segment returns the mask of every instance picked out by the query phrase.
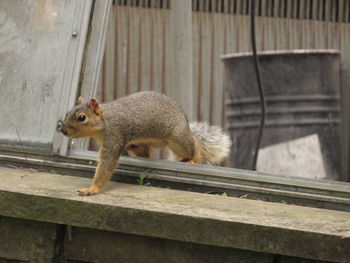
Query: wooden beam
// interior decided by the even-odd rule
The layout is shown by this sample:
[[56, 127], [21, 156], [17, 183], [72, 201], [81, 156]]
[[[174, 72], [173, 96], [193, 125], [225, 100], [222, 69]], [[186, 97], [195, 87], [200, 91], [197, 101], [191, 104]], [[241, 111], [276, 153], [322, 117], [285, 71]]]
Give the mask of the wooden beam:
[[171, 44], [172, 44], [170, 57], [172, 66], [171, 87], [169, 90], [169, 95], [178, 102], [180, 103], [190, 120], [193, 119], [193, 105], [194, 97], [193, 99], [192, 70], [192, 2], [187, 0], [171, 0], [170, 22]]

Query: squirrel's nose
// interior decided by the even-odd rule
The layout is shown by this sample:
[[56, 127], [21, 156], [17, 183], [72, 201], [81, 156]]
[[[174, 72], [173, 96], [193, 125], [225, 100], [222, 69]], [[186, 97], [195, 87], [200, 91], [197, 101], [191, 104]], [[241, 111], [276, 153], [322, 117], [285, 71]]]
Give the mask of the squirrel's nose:
[[63, 125], [63, 121], [61, 120], [60, 119], [57, 123], [56, 128], [56, 130], [59, 134], [61, 131], [64, 135], [66, 131], [64, 130]]

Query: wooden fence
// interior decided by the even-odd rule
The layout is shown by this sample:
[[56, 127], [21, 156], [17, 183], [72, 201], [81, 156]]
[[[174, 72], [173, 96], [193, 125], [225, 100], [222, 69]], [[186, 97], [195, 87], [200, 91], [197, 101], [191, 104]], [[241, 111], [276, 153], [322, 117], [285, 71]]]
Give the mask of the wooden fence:
[[[142, 90], [154, 90], [167, 93], [170, 86], [170, 55], [169, 12], [168, 8], [144, 8], [116, 5], [112, 9], [112, 16], [108, 30], [107, 43], [100, 89], [98, 95], [104, 101], [110, 100]], [[222, 87], [222, 64], [220, 56], [229, 53], [250, 51], [249, 32], [249, 18], [245, 15], [238, 15], [210, 12], [193, 12], [193, 81], [195, 92], [195, 115], [198, 120], [204, 120], [214, 124], [224, 125], [224, 97]], [[328, 48], [341, 50], [343, 61], [343, 68], [346, 72], [350, 67], [350, 24], [313, 20], [287, 19], [275, 17], [257, 17], [257, 45], [260, 50], [301, 49]]]
[[[344, 22], [350, 22], [350, 0], [258, 0], [256, 3], [256, 15], [261, 16], [286, 18], [303, 19], [309, 19], [325, 21]], [[226, 13], [241, 15], [247, 15], [250, 11], [250, 0], [192, 0], [192, 11]], [[114, 0], [115, 5], [151, 8], [170, 8], [170, 0]]]
[[[171, 71], [170, 62], [171, 48], [169, 0], [120, 0], [116, 0], [111, 13], [111, 18], [108, 28], [107, 45], [103, 65], [98, 96], [103, 101], [109, 101], [142, 90], [154, 90], [168, 94], [171, 83]], [[260, 15], [257, 19], [257, 45], [259, 50], [318, 49], [337, 49], [341, 51], [343, 80], [342, 109], [344, 124], [344, 145], [349, 145], [349, 132], [350, 92], [350, 25], [350, 1], [334, 0], [274, 0], [260, 0], [256, 11]], [[229, 53], [250, 51], [249, 6], [247, 1], [233, 1], [193, 0], [192, 28], [193, 32], [193, 64], [194, 112], [195, 119], [219, 125], [225, 126], [225, 97], [223, 89], [223, 67], [220, 56]], [[346, 160], [348, 160], [348, 147], [344, 150]]]

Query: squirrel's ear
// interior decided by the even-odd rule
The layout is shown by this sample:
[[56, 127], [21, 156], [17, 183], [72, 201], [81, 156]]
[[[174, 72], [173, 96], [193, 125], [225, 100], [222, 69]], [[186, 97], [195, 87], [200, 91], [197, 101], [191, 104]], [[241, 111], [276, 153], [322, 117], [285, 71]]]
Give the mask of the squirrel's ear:
[[97, 99], [93, 98], [92, 97], [88, 103], [89, 108], [93, 110], [96, 114], [99, 114], [100, 109], [99, 102], [98, 103]]
[[84, 102], [84, 99], [81, 97], [79, 97], [77, 101], [77, 105], [78, 105]]

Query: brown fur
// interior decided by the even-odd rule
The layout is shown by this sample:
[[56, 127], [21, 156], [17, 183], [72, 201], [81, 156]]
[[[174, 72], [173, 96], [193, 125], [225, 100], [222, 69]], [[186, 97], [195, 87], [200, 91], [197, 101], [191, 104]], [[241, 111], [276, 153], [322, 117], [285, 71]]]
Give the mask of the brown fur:
[[[196, 150], [197, 144], [196, 138], [191, 133], [186, 116], [178, 104], [165, 95], [154, 92], [141, 92], [104, 104], [99, 104], [94, 98], [85, 103], [80, 97], [78, 101], [80, 104], [67, 113], [66, 117], [61, 130], [64, 134], [72, 138], [87, 137], [93, 137], [97, 139], [100, 145], [98, 166], [91, 187], [79, 190], [80, 195], [90, 195], [98, 193], [109, 180], [117, 164], [120, 154], [124, 149], [133, 155], [143, 157], [150, 157], [152, 148], [163, 147], [168, 146], [173, 153], [180, 159], [192, 163], [205, 163], [200, 152]], [[79, 121], [79, 116], [83, 115], [87, 118], [83, 121]]]

